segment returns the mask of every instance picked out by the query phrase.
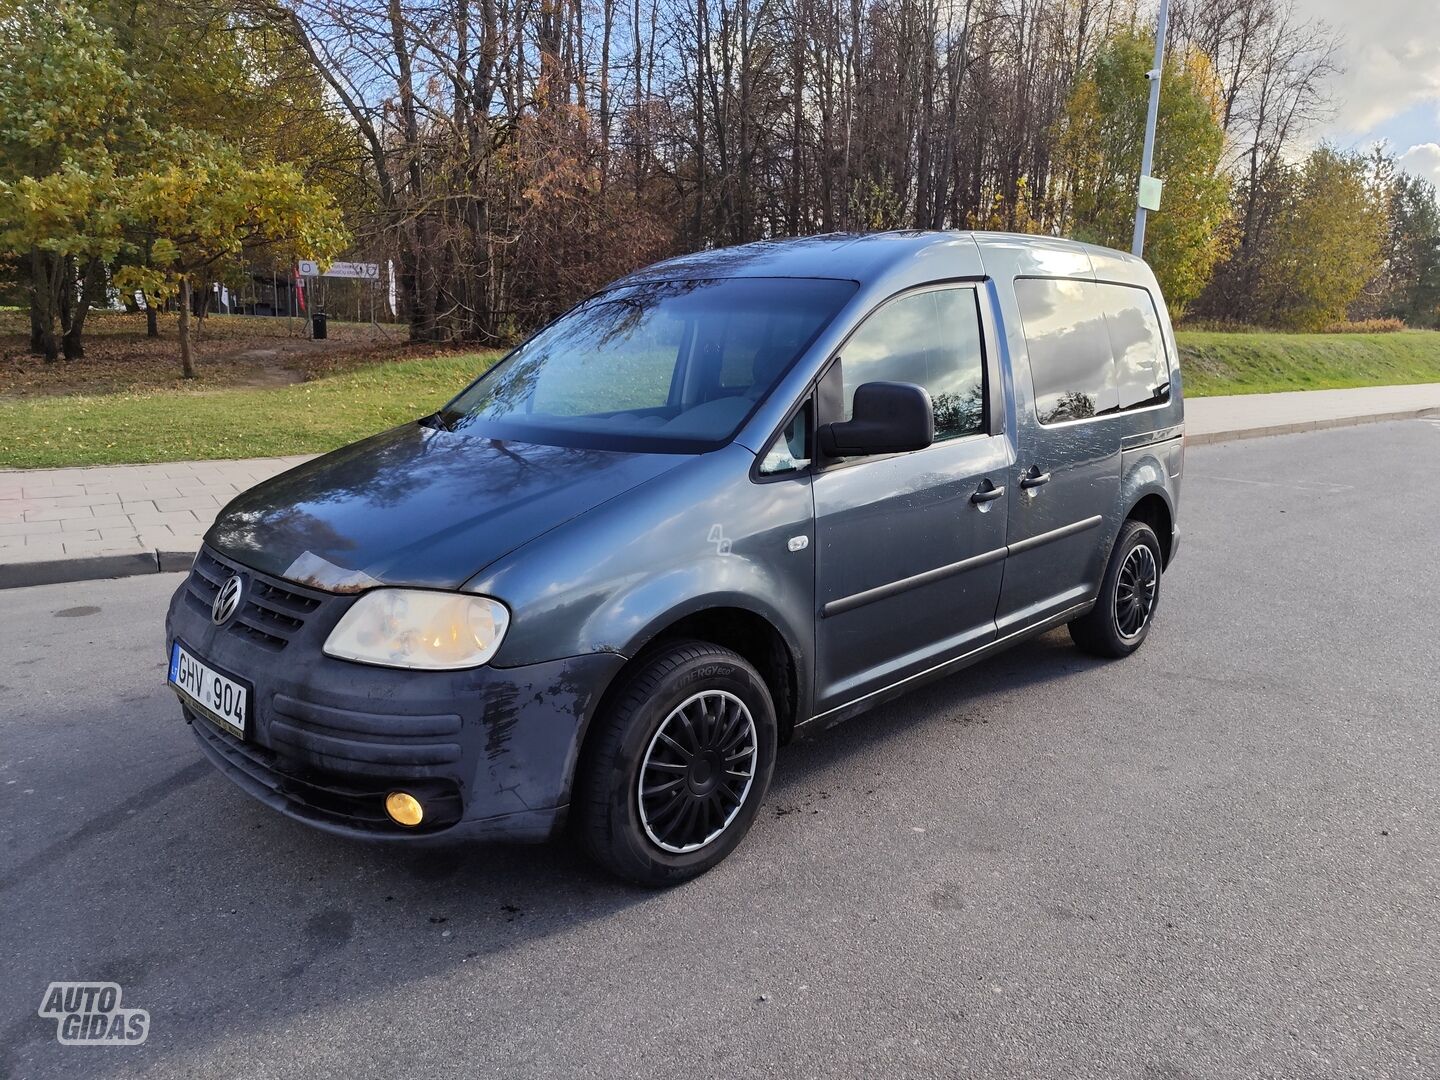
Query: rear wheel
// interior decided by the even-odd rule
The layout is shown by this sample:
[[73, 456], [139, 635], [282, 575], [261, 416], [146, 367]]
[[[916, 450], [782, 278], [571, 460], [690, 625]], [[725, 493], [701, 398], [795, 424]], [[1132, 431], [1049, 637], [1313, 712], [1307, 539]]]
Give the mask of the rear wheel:
[[681, 883], [713, 867], [737, 847], [753, 821], [772, 774], [777, 727], [769, 689], [753, 667], [731, 650], [699, 641], [676, 644], [656, 653], [626, 684], [596, 724], [575, 786], [578, 835], [589, 855], [612, 872], [642, 885], [659, 886]]
[[1159, 541], [1152, 529], [1142, 521], [1127, 520], [1122, 527], [1111, 555], [1094, 608], [1084, 616], [1068, 624], [1072, 639], [1084, 651], [1106, 658], [1123, 658], [1138, 649], [1147, 636], [1159, 603], [1162, 559]]

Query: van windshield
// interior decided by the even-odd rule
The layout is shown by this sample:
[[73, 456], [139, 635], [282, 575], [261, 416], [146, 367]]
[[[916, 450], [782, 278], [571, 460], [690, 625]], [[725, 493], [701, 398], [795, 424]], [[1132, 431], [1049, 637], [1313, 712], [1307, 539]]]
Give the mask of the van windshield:
[[439, 415], [447, 426], [493, 438], [614, 449], [698, 452], [727, 443], [766, 395], [857, 290], [856, 282], [830, 279], [730, 278], [653, 282], [612, 290], [581, 304], [513, 351], [450, 403]]

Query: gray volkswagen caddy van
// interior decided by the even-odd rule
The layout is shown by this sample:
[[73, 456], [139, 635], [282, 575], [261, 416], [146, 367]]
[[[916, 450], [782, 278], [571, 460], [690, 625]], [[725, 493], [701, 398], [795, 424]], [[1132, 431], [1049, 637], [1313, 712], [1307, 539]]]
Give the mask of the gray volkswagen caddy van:
[[169, 676], [204, 755], [245, 791], [288, 816], [336, 834], [405, 843], [464, 837], [542, 840], [569, 825], [594, 858], [622, 876], [651, 885], [678, 882], [712, 867], [740, 843], [765, 795], [780, 745], [1062, 623], [1084, 651], [1119, 658], [1139, 647], [1154, 623], [1163, 571], [1177, 554], [1183, 408], [1175, 340], [1154, 276], [1142, 261], [1108, 250], [1048, 238], [968, 233], [903, 233], [765, 242], [666, 261], [623, 279], [534, 334], [438, 412], [310, 461], [239, 496], [220, 514], [168, 612]]

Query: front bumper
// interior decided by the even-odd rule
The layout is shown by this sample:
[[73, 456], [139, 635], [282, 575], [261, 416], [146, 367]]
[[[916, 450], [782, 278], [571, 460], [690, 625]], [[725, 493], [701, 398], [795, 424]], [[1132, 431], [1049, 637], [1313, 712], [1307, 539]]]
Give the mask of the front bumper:
[[[615, 654], [595, 654], [512, 668], [485, 667], [457, 672], [414, 672], [359, 664], [324, 656], [322, 643], [356, 597], [319, 592], [251, 571], [206, 549], [172, 600], [167, 618], [167, 649], [178, 639], [195, 655], [252, 685], [251, 724], [243, 741], [183, 706], [205, 757], [246, 792], [287, 816], [332, 833], [368, 839], [414, 842], [427, 838], [547, 839], [563, 825], [578, 751], [597, 701], [625, 659]], [[383, 811], [384, 795], [398, 788], [415, 793], [426, 807], [426, 821], [412, 830], [393, 823]], [[221, 583], [235, 573], [246, 582], [240, 610], [224, 627], [212, 624], [209, 603]]]

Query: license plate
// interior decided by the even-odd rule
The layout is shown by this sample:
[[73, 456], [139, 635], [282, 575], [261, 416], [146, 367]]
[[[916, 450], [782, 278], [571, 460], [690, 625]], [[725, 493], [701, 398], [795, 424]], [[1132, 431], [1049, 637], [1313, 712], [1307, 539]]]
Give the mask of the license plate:
[[167, 682], [194, 708], [229, 732], [243, 738], [246, 734], [250, 691], [246, 684], [222, 674], [188, 652], [180, 643], [173, 643]]

